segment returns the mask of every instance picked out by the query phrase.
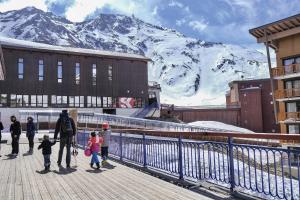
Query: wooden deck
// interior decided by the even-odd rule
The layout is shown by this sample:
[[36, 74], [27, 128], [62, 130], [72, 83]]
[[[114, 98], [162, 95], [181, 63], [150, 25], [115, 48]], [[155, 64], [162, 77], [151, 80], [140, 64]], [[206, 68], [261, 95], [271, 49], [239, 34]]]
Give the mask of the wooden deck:
[[47, 173], [43, 173], [43, 160], [42, 153], [36, 149], [37, 145], [35, 147], [35, 151], [33, 155], [26, 154], [27, 148], [27, 144], [21, 144], [19, 156], [14, 159], [6, 156], [11, 150], [11, 145], [2, 144], [0, 163], [0, 200], [7, 200], [13, 199], [35, 200], [39, 199], [48, 200], [56, 199], [61, 200], [74, 200], [79, 199], [83, 200], [94, 199], [122, 199], [126, 200], [155, 199], [176, 199], [201, 200], [212, 199], [202, 195], [180, 187], [133, 169], [114, 162], [110, 161], [110, 167], [99, 170], [94, 170], [89, 167], [89, 158], [83, 156], [83, 152], [81, 149], [77, 160], [77, 166], [73, 159], [70, 171], [63, 167], [59, 169], [56, 164], [58, 144], [54, 145], [51, 161], [52, 162], [51, 171]]

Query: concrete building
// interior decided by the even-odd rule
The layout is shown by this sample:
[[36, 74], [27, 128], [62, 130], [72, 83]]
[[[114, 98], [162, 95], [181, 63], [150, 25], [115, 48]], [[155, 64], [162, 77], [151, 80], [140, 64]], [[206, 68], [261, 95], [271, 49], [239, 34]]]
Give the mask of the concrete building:
[[0, 42], [1, 46], [0, 51], [1, 64], [0, 69], [0, 107], [1, 119], [7, 127], [9, 120], [9, 116], [13, 114], [17, 116], [20, 109], [41, 109], [46, 110], [77, 109], [83, 111], [87, 111], [123, 115], [129, 116], [147, 107], [149, 103], [148, 86], [148, 79], [147, 64], [150, 59], [140, 55], [95, 50], [64, 47], [55, 46], [6, 38], [0, 37]]
[[[276, 102], [274, 105], [275, 112], [275, 116], [280, 124], [280, 129], [282, 133], [300, 133], [300, 14], [277, 21], [249, 30], [249, 32], [258, 40], [256, 42], [265, 44], [268, 55], [269, 65], [269, 70], [272, 84], [278, 83], [278, 90], [273, 86], [273, 97]], [[269, 53], [269, 46], [275, 50], [276, 56], [277, 66], [271, 68], [271, 65]]]

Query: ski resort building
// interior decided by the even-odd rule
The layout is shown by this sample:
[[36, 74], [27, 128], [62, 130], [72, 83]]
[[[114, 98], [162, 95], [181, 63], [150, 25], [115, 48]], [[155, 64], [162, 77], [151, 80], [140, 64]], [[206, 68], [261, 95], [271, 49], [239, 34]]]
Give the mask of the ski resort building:
[[[274, 104], [275, 113], [275, 117], [278, 123], [280, 123], [280, 128], [282, 133], [300, 133], [300, 14], [277, 21], [249, 30], [250, 33], [256, 38], [258, 43], [264, 43], [268, 54], [269, 69], [271, 80], [271, 85], [278, 84], [278, 90], [274, 87], [272, 88], [273, 92], [273, 97], [276, 104]], [[271, 68], [269, 49], [270, 47], [275, 50], [276, 56], [277, 66]]]
[[[10, 115], [18, 115], [18, 111], [22, 109], [48, 110], [75, 109], [82, 111], [115, 114], [128, 116], [138, 114], [143, 110], [149, 106], [148, 79], [147, 64], [150, 59], [140, 55], [85, 49], [55, 46], [0, 37], [0, 42], [1, 46], [0, 51], [1, 64], [0, 71], [0, 111], [2, 120], [7, 126]], [[152, 90], [158, 92], [151, 87], [151, 103], [158, 102], [156, 93]]]

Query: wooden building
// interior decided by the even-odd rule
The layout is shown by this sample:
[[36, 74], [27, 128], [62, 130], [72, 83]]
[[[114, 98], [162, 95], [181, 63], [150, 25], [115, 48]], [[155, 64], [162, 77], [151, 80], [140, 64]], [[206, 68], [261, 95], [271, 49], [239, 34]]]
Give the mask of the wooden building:
[[[300, 14], [277, 21], [249, 30], [250, 34], [256, 37], [258, 43], [264, 43], [268, 54], [269, 66], [269, 70], [271, 79], [271, 83], [277, 83], [279, 89], [273, 88], [273, 97], [276, 102], [274, 109], [275, 109], [275, 116], [280, 124], [281, 133], [300, 133]], [[269, 53], [269, 46], [275, 50], [276, 56], [277, 66], [271, 68], [271, 65]]]
[[148, 104], [148, 82], [147, 63], [150, 59], [140, 55], [85, 49], [55, 46], [0, 37], [0, 42], [1, 46], [0, 53], [1, 62], [0, 79], [3, 77], [0, 83], [0, 111], [2, 115], [2, 119], [7, 117], [11, 114], [16, 114], [19, 109], [53, 109], [72, 108], [83, 109], [88, 111], [109, 113], [114, 114], [129, 115], [144, 107]]

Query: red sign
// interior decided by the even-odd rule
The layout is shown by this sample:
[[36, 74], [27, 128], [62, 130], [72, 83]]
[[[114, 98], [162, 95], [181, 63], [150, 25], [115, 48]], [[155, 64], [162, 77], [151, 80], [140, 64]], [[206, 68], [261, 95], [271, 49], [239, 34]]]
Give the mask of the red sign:
[[135, 100], [134, 98], [122, 97], [120, 97], [119, 100], [119, 107], [122, 108], [134, 108]]

